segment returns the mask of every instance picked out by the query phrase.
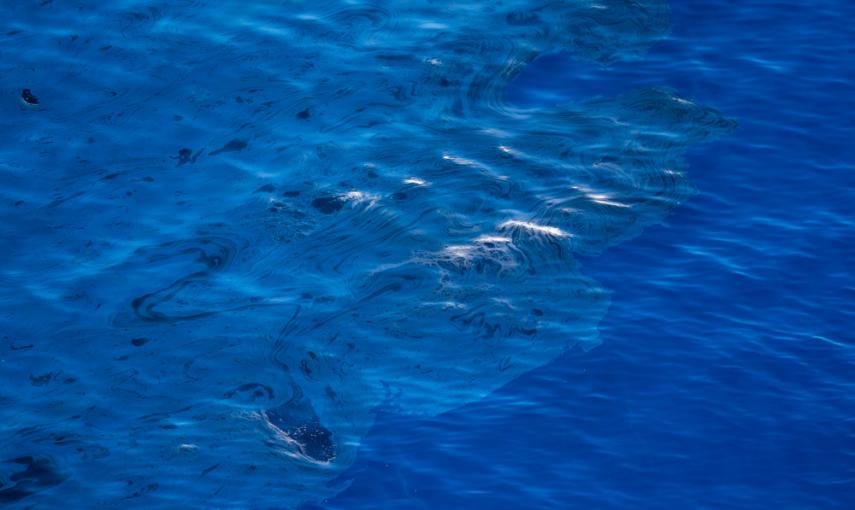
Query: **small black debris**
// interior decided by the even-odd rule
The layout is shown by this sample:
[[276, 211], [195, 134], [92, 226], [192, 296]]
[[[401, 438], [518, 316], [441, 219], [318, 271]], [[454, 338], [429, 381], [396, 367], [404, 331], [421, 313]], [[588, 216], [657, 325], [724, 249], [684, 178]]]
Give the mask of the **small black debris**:
[[144, 338], [135, 338], [131, 340], [132, 345], [138, 347], [142, 346], [148, 342], [148, 339]]
[[296, 116], [300, 119], [305, 120], [309, 118], [310, 114], [310, 110], [311, 109], [307, 108], [297, 113]]
[[192, 155], [192, 150], [188, 148], [183, 148], [178, 151], [178, 155], [172, 159], [177, 159], [177, 166], [180, 166], [184, 164], [190, 163]]
[[21, 97], [23, 101], [27, 104], [32, 105], [39, 105], [40, 103], [39, 99], [33, 95], [30, 89], [23, 89], [21, 93]]
[[180, 166], [186, 164], [191, 164], [195, 163], [198, 158], [201, 154], [202, 150], [196, 151], [198, 152], [194, 155], [191, 149], [187, 148], [183, 148], [178, 151], [177, 156], [173, 156], [170, 158], [177, 160], [176, 166]]

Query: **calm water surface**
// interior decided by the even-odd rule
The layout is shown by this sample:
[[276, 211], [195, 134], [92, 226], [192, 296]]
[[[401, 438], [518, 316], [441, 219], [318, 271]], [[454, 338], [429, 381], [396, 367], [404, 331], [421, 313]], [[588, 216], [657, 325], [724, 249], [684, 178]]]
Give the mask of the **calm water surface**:
[[4, 3], [0, 27], [0, 336], [0, 506], [18, 508], [106, 508], [501, 509], [540, 508], [843, 509], [855, 507], [855, 339], [853, 128], [855, 52], [850, 2], [621, 1], [251, 1], [49, 1]]

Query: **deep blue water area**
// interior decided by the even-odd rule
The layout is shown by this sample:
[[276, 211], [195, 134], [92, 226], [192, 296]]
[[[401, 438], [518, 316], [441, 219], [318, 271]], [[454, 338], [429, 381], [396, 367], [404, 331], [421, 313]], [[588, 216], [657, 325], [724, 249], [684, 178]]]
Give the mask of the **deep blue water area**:
[[842, 0], [729, 2], [724, 0], [563, 2], [329, 1], [53, 1], [5, 3], [0, 23], [0, 433], [0, 507], [21, 508], [584, 509], [855, 509], [855, 154], [855, 53], [854, 4]]

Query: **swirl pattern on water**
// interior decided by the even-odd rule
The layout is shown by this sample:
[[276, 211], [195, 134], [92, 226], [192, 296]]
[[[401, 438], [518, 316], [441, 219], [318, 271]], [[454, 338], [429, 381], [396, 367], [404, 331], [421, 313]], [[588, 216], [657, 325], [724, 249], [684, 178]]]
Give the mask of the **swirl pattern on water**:
[[573, 254], [594, 254], [660, 220], [691, 194], [681, 156], [687, 146], [732, 129], [733, 122], [666, 89], [645, 89], [616, 98], [581, 101], [553, 111], [516, 109], [502, 101], [506, 86], [538, 53], [559, 48], [602, 63], [637, 57], [668, 30], [668, 9], [663, 1], [484, 2], [477, 5], [435, 1], [177, 2], [170, 5], [140, 0], [111, 3], [80, 1], [10, 6], [1, 26], [4, 42], [1, 86], [8, 97], [30, 88], [41, 104], [5, 105], [0, 125], [7, 140], [0, 152], [3, 227], [2, 312], [5, 365], [0, 392], [5, 429], [0, 438], [0, 501], [54, 504], [95, 493], [101, 505], [170, 505], [292, 506], [337, 492], [333, 479], [352, 462], [379, 405], [405, 413], [436, 414], [473, 401], [574, 346], [591, 347], [608, 302], [606, 291], [581, 273]]

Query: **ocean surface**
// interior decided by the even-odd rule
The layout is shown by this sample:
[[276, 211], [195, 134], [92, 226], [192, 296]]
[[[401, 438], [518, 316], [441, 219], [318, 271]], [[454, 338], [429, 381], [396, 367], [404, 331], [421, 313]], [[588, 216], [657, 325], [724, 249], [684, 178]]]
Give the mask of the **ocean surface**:
[[732, 2], [723, 0], [455, 1], [2, 0], [0, 36], [0, 508], [515, 509], [855, 509], [855, 73], [855, 4], [846, 0]]

